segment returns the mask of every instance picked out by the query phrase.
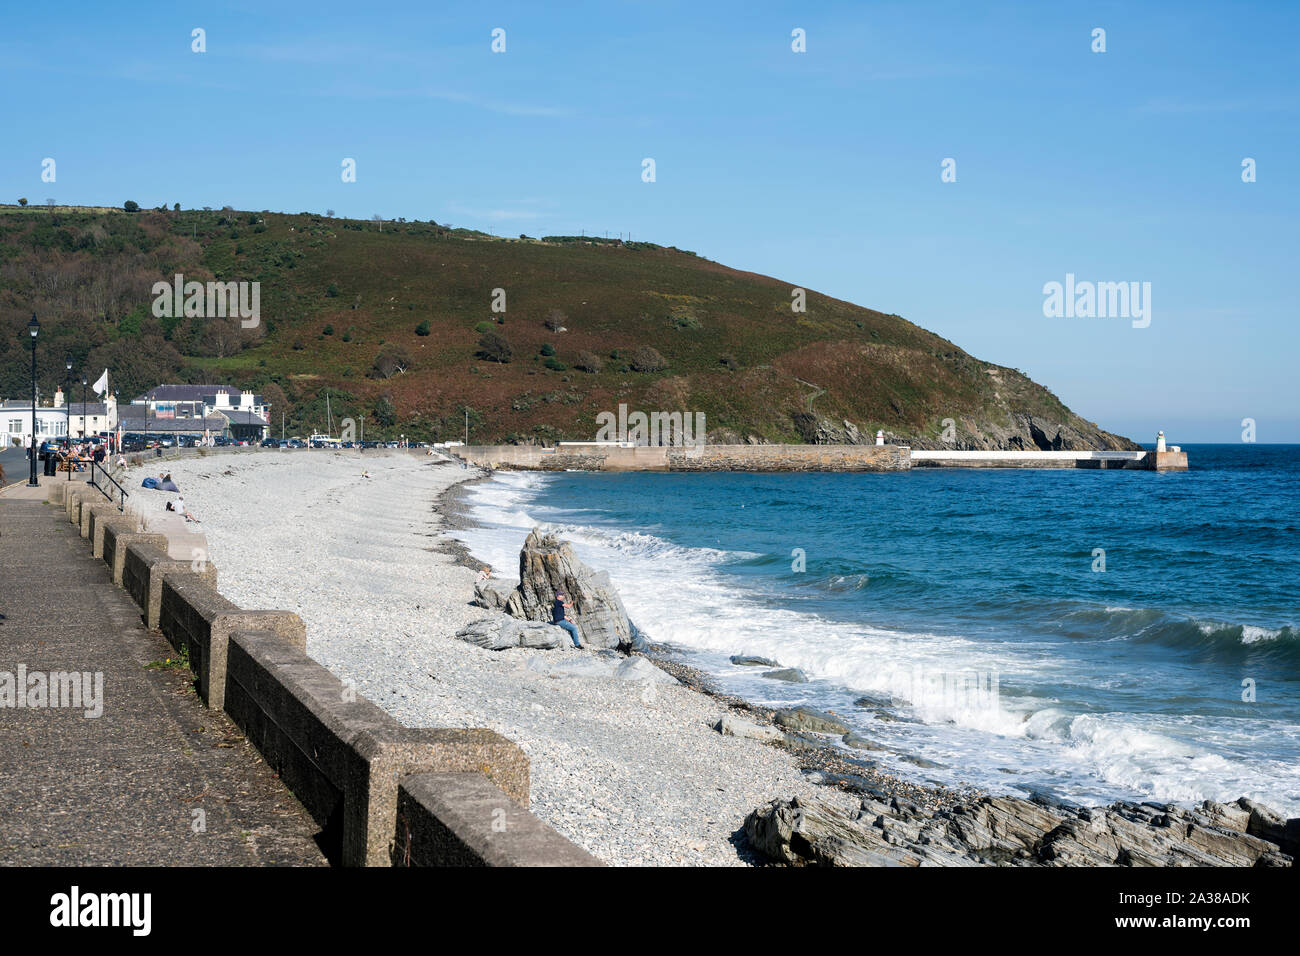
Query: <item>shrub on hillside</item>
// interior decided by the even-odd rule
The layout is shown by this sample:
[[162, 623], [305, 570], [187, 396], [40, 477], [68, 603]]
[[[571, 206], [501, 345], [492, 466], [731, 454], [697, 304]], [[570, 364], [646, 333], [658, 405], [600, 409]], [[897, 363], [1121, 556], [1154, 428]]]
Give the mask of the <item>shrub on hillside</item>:
[[410, 365], [410, 359], [402, 348], [394, 346], [389, 346], [382, 349], [374, 361], [373, 370], [374, 375], [385, 379], [390, 378], [395, 374], [404, 373]]
[[739, 364], [737, 360], [729, 353], [720, 356], [719, 363], [730, 370], [738, 370]]
[[603, 367], [603, 362], [598, 356], [588, 350], [583, 350], [579, 352], [574, 363], [575, 367], [583, 371], [594, 374], [601, 371]]
[[481, 321], [475, 327], [475, 331], [481, 334], [486, 334], [493, 331], [494, 327], [494, 323], [490, 321]]
[[549, 343], [544, 343], [540, 349], [540, 354], [545, 357], [550, 356], [554, 356], [556, 353], [554, 346]]
[[551, 370], [560, 371], [566, 371], [568, 366], [553, 357], [547, 359], [544, 365]]
[[512, 350], [505, 338], [495, 333], [490, 332], [480, 337], [478, 356], [484, 359], [501, 363], [508, 363], [512, 356]]
[[131, 213], [138, 212], [140, 207], [137, 202], [129, 200], [125, 202], [123, 207], [124, 211]]
[[630, 366], [634, 371], [646, 373], [660, 371], [667, 368], [667, 362], [659, 352], [650, 346], [640, 346], [632, 354], [630, 360]]
[[339, 286], [335, 283], [331, 282], [328, 287], [326, 293], [327, 297], [337, 297], [340, 293]]
[[415, 329], [415, 333], [419, 336], [429, 336], [431, 333], [430, 323], [426, 320], [421, 322]]

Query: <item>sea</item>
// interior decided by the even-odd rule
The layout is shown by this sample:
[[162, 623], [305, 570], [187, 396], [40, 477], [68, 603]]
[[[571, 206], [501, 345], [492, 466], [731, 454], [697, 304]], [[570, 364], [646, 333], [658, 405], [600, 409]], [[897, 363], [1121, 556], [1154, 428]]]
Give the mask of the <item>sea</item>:
[[[1184, 803], [1250, 797], [1294, 817], [1300, 810], [1300, 445], [1187, 445], [1188, 472], [991, 469], [925, 469], [879, 474], [632, 474], [499, 472], [466, 492], [472, 525], [457, 535], [501, 577], [517, 576], [519, 550], [528, 531], [540, 525], [571, 541], [584, 562], [609, 572], [637, 628], [731, 693], [768, 706], [808, 705], [835, 712], [879, 749], [853, 754], [915, 781], [1021, 795], [1041, 793], [1086, 806], [1124, 800]], [[766, 677], [775, 667], [800, 669], [808, 681], [793, 683]], [[766, 658], [773, 666], [735, 664], [737, 655]]]

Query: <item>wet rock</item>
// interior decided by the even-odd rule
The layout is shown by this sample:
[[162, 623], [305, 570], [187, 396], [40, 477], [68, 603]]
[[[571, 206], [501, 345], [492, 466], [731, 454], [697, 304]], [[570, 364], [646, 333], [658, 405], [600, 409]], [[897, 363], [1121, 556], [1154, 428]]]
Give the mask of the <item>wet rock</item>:
[[775, 719], [780, 726], [797, 731], [842, 735], [850, 733], [850, 728], [835, 716], [806, 706], [777, 711]]
[[852, 732], [843, 735], [842, 742], [848, 747], [859, 750], [883, 750], [884, 748]]
[[765, 672], [762, 676], [769, 679], [778, 680], [794, 683], [806, 683], [807, 679], [801, 670], [794, 668], [789, 668]]
[[921, 768], [928, 769], [942, 769], [945, 765], [911, 754], [900, 754], [899, 759], [906, 762]]
[[733, 665], [746, 666], [760, 666], [779, 667], [778, 662], [767, 658], [754, 656], [735, 655], [730, 657], [730, 661]]

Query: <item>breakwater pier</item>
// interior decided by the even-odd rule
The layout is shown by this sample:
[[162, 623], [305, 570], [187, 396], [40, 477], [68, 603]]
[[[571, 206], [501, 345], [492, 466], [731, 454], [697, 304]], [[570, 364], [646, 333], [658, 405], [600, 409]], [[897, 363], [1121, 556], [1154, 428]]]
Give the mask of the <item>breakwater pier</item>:
[[469, 464], [501, 470], [634, 472], [638, 471], [693, 472], [724, 471], [779, 472], [820, 471], [824, 472], [903, 471], [921, 467], [975, 468], [1062, 468], [1182, 471], [1188, 468], [1187, 453], [1176, 447], [1153, 451], [977, 450], [923, 450], [895, 444], [858, 445], [808, 444], [646, 446], [593, 442], [561, 442], [554, 446], [522, 445], [452, 446], [448, 451]]

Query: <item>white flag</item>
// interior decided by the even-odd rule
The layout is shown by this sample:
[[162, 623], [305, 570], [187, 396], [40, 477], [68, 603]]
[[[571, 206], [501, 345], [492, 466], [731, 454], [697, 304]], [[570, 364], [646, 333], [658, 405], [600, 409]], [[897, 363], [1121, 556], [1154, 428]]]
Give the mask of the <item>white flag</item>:
[[108, 371], [106, 368], [105, 370], [99, 379], [93, 384], [92, 388], [96, 394], [103, 394], [107, 392], [108, 384]]

